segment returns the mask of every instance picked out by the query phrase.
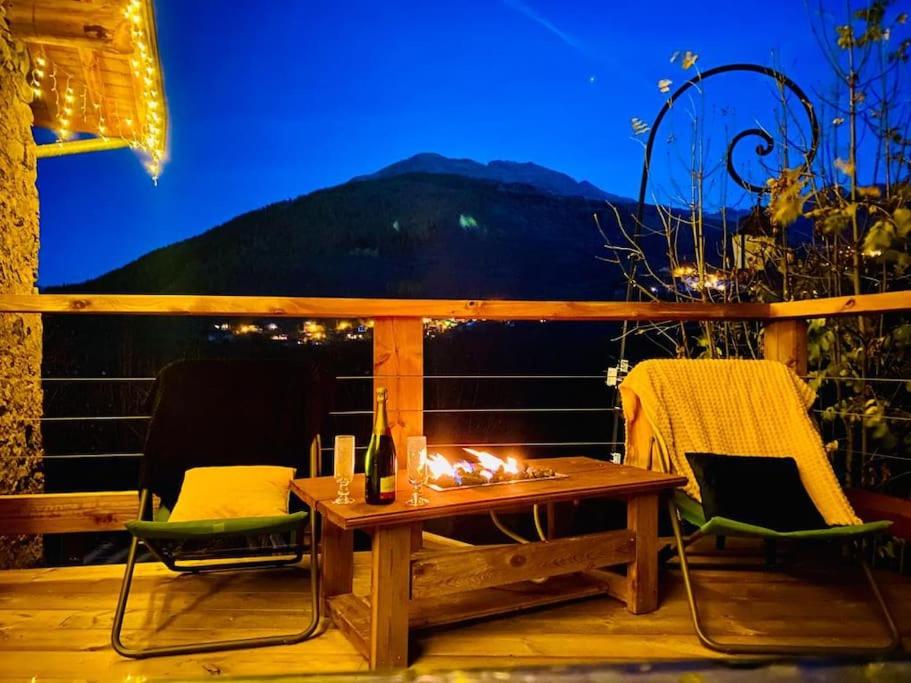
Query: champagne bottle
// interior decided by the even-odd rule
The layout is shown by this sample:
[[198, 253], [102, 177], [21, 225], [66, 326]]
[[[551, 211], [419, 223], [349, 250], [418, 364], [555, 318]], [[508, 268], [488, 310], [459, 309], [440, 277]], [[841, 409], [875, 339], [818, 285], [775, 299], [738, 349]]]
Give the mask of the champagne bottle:
[[386, 403], [387, 393], [385, 388], [377, 389], [375, 419], [373, 432], [367, 451], [365, 467], [366, 475], [365, 495], [367, 504], [382, 505], [394, 502], [396, 481], [397, 463], [395, 448], [388, 421]]

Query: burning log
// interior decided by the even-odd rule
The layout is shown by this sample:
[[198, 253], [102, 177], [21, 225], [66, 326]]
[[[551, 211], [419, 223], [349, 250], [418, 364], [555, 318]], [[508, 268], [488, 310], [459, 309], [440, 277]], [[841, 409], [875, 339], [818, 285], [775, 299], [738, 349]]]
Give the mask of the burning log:
[[520, 464], [514, 457], [503, 459], [488, 452], [465, 448], [466, 456], [455, 464], [450, 463], [445, 457], [437, 453], [428, 456], [427, 463], [429, 478], [434, 486], [440, 489], [477, 486], [510, 482], [552, 478], [559, 476], [552, 468], [538, 468], [531, 465]]
[[460, 484], [462, 486], [475, 486], [488, 483], [491, 479], [483, 477], [479, 472], [471, 471], [467, 471], [460, 468], [458, 471]]
[[435, 484], [442, 488], [451, 488], [456, 487], [459, 485], [456, 480], [453, 476], [447, 474], [443, 474], [433, 480]]
[[497, 483], [511, 480], [513, 477], [505, 472], [502, 467], [493, 474], [491, 481]]

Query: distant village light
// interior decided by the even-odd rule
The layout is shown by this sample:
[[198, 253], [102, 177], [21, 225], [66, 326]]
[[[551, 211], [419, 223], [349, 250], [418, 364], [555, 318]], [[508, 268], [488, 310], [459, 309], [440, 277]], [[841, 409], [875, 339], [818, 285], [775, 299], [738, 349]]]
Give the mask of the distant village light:
[[[323, 322], [315, 320], [304, 320], [294, 333], [290, 333], [279, 324], [274, 322], [259, 324], [250, 322], [238, 323], [220, 322], [214, 323], [208, 336], [209, 342], [222, 343], [237, 339], [251, 337], [259, 337], [272, 342], [285, 343], [321, 345], [334, 342], [364, 341], [373, 326], [372, 321], [341, 319], [332, 322]], [[426, 337], [431, 338], [445, 334], [463, 325], [469, 325], [475, 322], [452, 319], [428, 319], [424, 323]]]

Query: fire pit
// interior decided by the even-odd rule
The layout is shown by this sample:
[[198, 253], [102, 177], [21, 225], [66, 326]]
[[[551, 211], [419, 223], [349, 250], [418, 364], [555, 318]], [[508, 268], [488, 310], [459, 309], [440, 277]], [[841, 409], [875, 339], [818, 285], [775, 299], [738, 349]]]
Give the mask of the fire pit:
[[465, 448], [466, 456], [455, 462], [438, 453], [428, 454], [427, 463], [430, 488], [437, 491], [496, 485], [565, 478], [567, 475], [560, 474], [548, 467], [537, 467], [519, 462], [516, 458], [510, 457], [503, 459], [488, 452]]

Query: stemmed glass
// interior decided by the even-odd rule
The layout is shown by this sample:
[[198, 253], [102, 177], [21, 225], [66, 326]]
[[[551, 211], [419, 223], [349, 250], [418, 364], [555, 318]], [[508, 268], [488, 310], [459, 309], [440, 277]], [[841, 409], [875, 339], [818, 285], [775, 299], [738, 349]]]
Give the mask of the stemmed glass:
[[336, 435], [334, 445], [334, 476], [338, 486], [337, 497], [332, 501], [337, 504], [350, 504], [356, 501], [349, 494], [349, 486], [353, 479], [354, 471], [355, 439], [354, 435]]
[[423, 506], [430, 502], [421, 495], [421, 488], [426, 482], [428, 473], [427, 462], [427, 440], [425, 436], [409, 436], [406, 441], [408, 478], [409, 482], [412, 487], [412, 494], [406, 505], [411, 506]]

